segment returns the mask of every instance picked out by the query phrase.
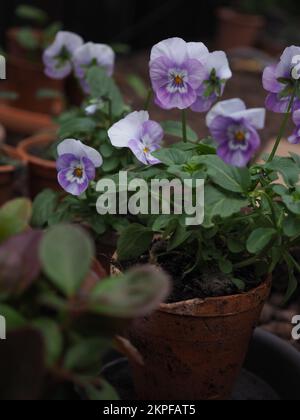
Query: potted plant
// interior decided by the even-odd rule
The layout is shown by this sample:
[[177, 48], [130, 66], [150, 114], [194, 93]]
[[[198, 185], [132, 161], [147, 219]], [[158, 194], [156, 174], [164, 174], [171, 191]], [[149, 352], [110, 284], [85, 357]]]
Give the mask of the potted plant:
[[[61, 27], [61, 23], [55, 22], [49, 24], [50, 19], [44, 11], [29, 5], [24, 4], [16, 8], [16, 15], [20, 21], [25, 22], [23, 26], [11, 28], [7, 33], [8, 71], [10, 82], [20, 95], [14, 105], [19, 108], [41, 114], [58, 114], [62, 108], [62, 102], [61, 95], [63, 92], [63, 85], [61, 81], [56, 81], [48, 79], [44, 73], [42, 63], [42, 52], [52, 41]], [[53, 92], [52, 97], [44, 97], [39, 93], [43, 91], [49, 91]]]
[[218, 48], [228, 50], [240, 47], [254, 47], [257, 40], [258, 40], [260, 32], [263, 28], [265, 23], [264, 18], [264, 12], [273, 4], [272, 0], [255, 1], [239, 0], [232, 2], [232, 7], [220, 7], [217, 12], [218, 20], [218, 32], [216, 41]]
[[[224, 399], [228, 398], [245, 357], [252, 333], [271, 288], [271, 277], [278, 264], [285, 263], [288, 268], [286, 300], [293, 295], [298, 285], [296, 277], [300, 267], [292, 252], [299, 244], [299, 188], [300, 164], [298, 154], [278, 158], [276, 154], [291, 114], [297, 127], [288, 141], [299, 144], [299, 79], [294, 57], [300, 55], [300, 47], [290, 47], [285, 50], [278, 65], [266, 68], [263, 77], [264, 88], [269, 92], [266, 102], [267, 109], [284, 114], [282, 125], [271, 154], [261, 163], [255, 163], [261, 144], [259, 130], [264, 128], [265, 108], [248, 109], [242, 100], [234, 99], [214, 104], [222, 94], [231, 73], [224, 53], [210, 53], [202, 43], [187, 43], [178, 37], [160, 43], [151, 49], [150, 74], [156, 104], [165, 109], [182, 109], [182, 123], [169, 122], [163, 126], [183, 140], [168, 149], [162, 146], [163, 128], [151, 119], [146, 111], [134, 112], [113, 125], [107, 133], [113, 146], [131, 150], [140, 163], [126, 171], [127, 184], [119, 173], [108, 177], [105, 192], [104, 179], [97, 185], [79, 170], [71, 180], [67, 175], [73, 167], [70, 162], [80, 161], [76, 143], [65, 143], [57, 161], [58, 176], [65, 190], [72, 193], [80, 191], [81, 197], [67, 197], [77, 208], [78, 214], [88, 207], [101, 227], [110, 216], [117, 223], [118, 217], [127, 214], [126, 221], [119, 230], [120, 236], [114, 265], [121, 271], [136, 264], [150, 263], [164, 269], [172, 279], [173, 291], [157, 312], [138, 320], [127, 335], [140, 353], [143, 363], [132, 362], [137, 394], [140, 398], [173, 400], [180, 399]], [[202, 140], [188, 127], [186, 110], [191, 107], [195, 111], [209, 112], [205, 118], [212, 137]], [[154, 181], [176, 182], [163, 196], [160, 190], [150, 191]], [[178, 181], [190, 185], [188, 198], [175, 195]], [[60, 210], [67, 218], [71, 216], [64, 202]], [[120, 192], [119, 211], [113, 197]], [[127, 190], [126, 212], [121, 198]], [[193, 207], [195, 199], [198, 206]]]
[[31, 203], [25, 199], [20, 199], [8, 203], [0, 209], [0, 313], [6, 322], [6, 341], [1, 342], [0, 351], [1, 366], [0, 395], [2, 400], [65, 399], [114, 400], [119, 398], [112, 388], [100, 375], [103, 358], [113, 345], [115, 335], [136, 316], [144, 315], [155, 308], [168, 292], [169, 286], [167, 276], [149, 267], [144, 267], [132, 271], [122, 277], [106, 278], [106, 274], [102, 268], [94, 259], [94, 245], [89, 236], [77, 226], [67, 225], [58, 225], [45, 232], [29, 228], [31, 213]]
[[121, 152], [112, 147], [107, 136], [107, 130], [117, 120], [128, 112], [129, 107], [125, 105], [119, 89], [112, 78], [115, 59], [115, 54], [108, 45], [89, 43], [84, 44], [78, 35], [67, 32], [59, 32], [54, 42], [44, 53], [45, 72], [50, 77], [57, 79], [65, 78], [73, 73], [85, 96], [82, 105], [78, 107], [70, 107], [55, 120], [59, 128], [57, 133], [43, 134], [27, 139], [20, 143], [19, 148], [20, 152], [29, 163], [29, 173], [32, 198], [46, 187], [58, 190], [56, 167], [55, 161], [57, 157], [56, 146], [63, 140], [67, 138], [82, 139], [85, 143], [101, 152], [106, 158], [105, 163], [101, 168], [101, 173], [111, 173], [128, 164], [132, 161], [130, 154]]

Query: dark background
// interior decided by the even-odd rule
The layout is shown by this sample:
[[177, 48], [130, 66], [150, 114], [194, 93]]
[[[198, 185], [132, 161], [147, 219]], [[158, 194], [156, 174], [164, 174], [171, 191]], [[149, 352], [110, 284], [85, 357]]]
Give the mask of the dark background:
[[90, 0], [33, 0], [29, 1], [11, 0], [1, 0], [0, 27], [1, 46], [4, 44], [4, 34], [7, 28], [18, 23], [14, 15], [16, 6], [23, 3], [35, 5], [48, 11], [52, 19], [63, 21], [65, 29], [77, 32], [87, 40], [92, 40], [96, 42], [120, 42], [129, 44], [135, 49], [151, 46], [156, 41], [179, 34], [188, 39], [197, 39], [206, 40], [213, 37], [215, 30], [215, 13], [216, 7], [225, 2], [218, 0], [115, 0], [100, 0], [96, 1]]

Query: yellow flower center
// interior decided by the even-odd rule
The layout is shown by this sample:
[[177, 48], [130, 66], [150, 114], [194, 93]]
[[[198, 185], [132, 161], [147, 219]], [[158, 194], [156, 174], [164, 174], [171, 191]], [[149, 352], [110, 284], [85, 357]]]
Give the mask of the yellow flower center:
[[73, 175], [77, 178], [82, 178], [83, 176], [83, 169], [79, 167], [78, 167], [74, 169]]
[[148, 154], [150, 151], [151, 150], [147, 147], [146, 146], [143, 150], [145, 154]]
[[245, 140], [245, 133], [242, 131], [237, 131], [235, 134], [235, 140], [238, 142], [244, 142]]
[[174, 78], [174, 80], [175, 84], [179, 86], [183, 84], [183, 79], [180, 75], [176, 75]]

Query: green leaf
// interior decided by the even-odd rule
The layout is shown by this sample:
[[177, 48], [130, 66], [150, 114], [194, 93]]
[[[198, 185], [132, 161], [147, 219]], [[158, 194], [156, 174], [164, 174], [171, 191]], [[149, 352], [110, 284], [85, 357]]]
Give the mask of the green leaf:
[[9, 202], [0, 208], [0, 243], [12, 236], [21, 233], [28, 228], [32, 213], [32, 206], [29, 200], [24, 198], [20, 198]]
[[187, 153], [178, 149], [173, 148], [167, 149], [164, 148], [159, 150], [152, 153], [152, 155], [158, 159], [164, 164], [169, 166], [174, 165], [181, 165], [187, 162]]
[[43, 228], [47, 225], [50, 218], [55, 211], [58, 203], [59, 197], [57, 193], [49, 189], [47, 189], [40, 193], [35, 199], [33, 203], [32, 212], [31, 226], [37, 228]]
[[269, 163], [266, 164], [265, 167], [267, 170], [271, 170], [277, 172], [279, 172], [283, 177], [286, 184], [287, 185], [291, 187], [295, 186], [298, 183], [300, 174], [300, 169], [297, 164], [296, 164], [292, 158], [279, 157], [275, 157], [273, 161]]
[[112, 145], [107, 143], [100, 145], [100, 152], [103, 157], [104, 158], [106, 159], [111, 157], [113, 155], [114, 151], [114, 149]]
[[290, 299], [291, 299], [298, 288], [298, 281], [295, 275], [294, 268], [294, 264], [292, 258], [288, 255], [290, 254], [286, 254], [285, 257], [286, 263], [287, 263], [289, 278], [288, 288], [284, 299], [284, 304], [288, 303]]
[[101, 170], [105, 173], [113, 173], [117, 170], [120, 165], [120, 159], [121, 158], [112, 156], [112, 157], [105, 159], [101, 168]]
[[285, 235], [290, 238], [300, 235], [300, 219], [298, 218], [296, 218], [292, 215], [290, 215], [284, 220], [283, 225], [283, 230]]
[[36, 7], [29, 5], [21, 4], [23, 5], [18, 6], [15, 12], [17, 17], [24, 20], [28, 20], [34, 23], [43, 24], [47, 23], [48, 17], [48, 16], [46, 12]]
[[242, 253], [240, 252], [244, 251], [245, 247], [244, 243], [238, 241], [237, 239], [229, 238], [227, 243], [230, 251], [231, 252], [235, 254]]
[[246, 285], [244, 281], [236, 278], [233, 278], [232, 280], [233, 284], [237, 287], [238, 290], [242, 292], [246, 290]]
[[247, 244], [247, 250], [252, 254], [257, 254], [261, 252], [267, 247], [277, 234], [277, 230], [270, 228], [259, 228], [252, 232], [252, 233], [248, 239]]
[[53, 366], [58, 360], [61, 356], [63, 349], [63, 339], [62, 334], [58, 325], [52, 320], [48, 318], [40, 318], [33, 321], [32, 326], [39, 330], [44, 339], [46, 350], [46, 362], [49, 367]]
[[130, 86], [138, 96], [142, 99], [146, 99], [148, 95], [148, 91], [147, 87], [142, 79], [138, 76], [134, 74], [132, 74], [127, 77], [127, 81]]
[[139, 224], [132, 224], [121, 233], [118, 243], [118, 257], [120, 261], [124, 261], [134, 259], [139, 257], [150, 248], [153, 238], [153, 234], [152, 229], [143, 226]]
[[26, 321], [24, 317], [14, 309], [13, 308], [9, 306], [4, 304], [0, 304], [0, 315], [4, 317], [5, 318], [7, 331], [10, 331], [18, 329], [23, 327], [26, 325]]
[[128, 319], [134, 318], [146, 315], [158, 307], [161, 302], [168, 296], [170, 289], [169, 278], [162, 270], [150, 265], [144, 265], [133, 269], [122, 275], [109, 278], [98, 283], [91, 292], [89, 306], [89, 311], [93, 313], [112, 317]]
[[41, 89], [37, 91], [36, 96], [39, 99], [55, 99], [62, 98], [62, 94], [59, 90], [51, 89]]
[[[165, 134], [175, 137], [181, 138], [182, 140], [183, 134], [182, 124], [181, 122], [173, 121], [164, 121], [166, 122], [161, 122], [161, 126], [163, 127]], [[188, 125], [187, 128], [187, 137], [188, 141], [195, 142], [199, 141], [198, 140], [198, 136]]]
[[93, 132], [96, 128], [96, 122], [92, 119], [87, 117], [83, 117], [81, 118], [77, 118], [67, 119], [66, 121], [62, 122], [59, 130], [58, 135], [61, 139], [65, 139], [69, 137], [75, 137], [82, 134], [83, 135], [87, 135], [93, 133]]
[[39, 43], [38, 39], [35, 34], [31, 29], [27, 28], [23, 28], [18, 30], [16, 35], [18, 43], [24, 48], [33, 51], [38, 49], [39, 47]]
[[101, 383], [102, 387], [100, 388], [95, 387], [94, 385], [88, 384], [84, 388], [87, 398], [92, 401], [116, 401], [120, 400], [120, 399], [115, 389], [107, 382], [101, 379]]
[[69, 297], [75, 295], [89, 272], [94, 254], [94, 246], [88, 235], [78, 227], [70, 225], [58, 225], [48, 230], [43, 238], [40, 249], [40, 253], [43, 269], [54, 285], [62, 292]]
[[219, 260], [219, 268], [221, 272], [225, 274], [229, 274], [233, 272], [233, 264], [228, 260], [224, 258], [223, 258]]
[[153, 233], [154, 232], [159, 232], [163, 230], [169, 226], [169, 225], [175, 221], [176, 221], [176, 216], [172, 215], [161, 215], [159, 216], [154, 218], [154, 222], [152, 226]]
[[176, 230], [170, 241], [168, 245], [168, 251], [171, 251], [179, 247], [185, 243], [193, 234], [193, 232], [192, 231], [188, 231], [187, 228], [182, 226], [183, 225], [178, 225]]
[[247, 207], [248, 203], [248, 200], [243, 198], [238, 195], [232, 194], [227, 193], [229, 192], [222, 191], [215, 187], [208, 184], [205, 188], [205, 225], [211, 226], [214, 218], [218, 216], [224, 219], [228, 218], [235, 214], [240, 213], [241, 209]]
[[78, 343], [69, 349], [65, 357], [64, 363], [64, 367], [68, 370], [75, 372], [81, 373], [86, 373], [90, 371], [96, 373], [100, 372], [102, 358], [112, 345], [111, 340], [103, 338], [88, 338]]
[[91, 96], [94, 98], [106, 98], [111, 101], [112, 109], [113, 114], [117, 116], [121, 115], [125, 109], [125, 105], [120, 91], [113, 80], [113, 79], [108, 76], [106, 70], [97, 66], [94, 66], [88, 70], [87, 75], [87, 81], [91, 90]]
[[211, 155], [206, 156], [201, 156], [192, 158], [192, 163], [200, 164], [204, 164], [207, 168], [207, 172], [210, 178], [214, 183], [231, 192], [242, 193], [247, 193], [249, 188], [251, 184], [251, 180], [250, 171], [246, 168], [237, 168], [226, 164], [217, 156]]

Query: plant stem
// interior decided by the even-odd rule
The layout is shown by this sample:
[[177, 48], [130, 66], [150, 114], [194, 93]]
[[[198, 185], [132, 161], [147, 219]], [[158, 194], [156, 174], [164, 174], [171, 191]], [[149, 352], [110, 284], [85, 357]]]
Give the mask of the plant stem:
[[150, 88], [148, 92], [148, 94], [145, 102], [144, 109], [145, 110], [147, 111], [147, 109], [148, 111], [153, 97], [153, 90]]
[[113, 117], [112, 106], [112, 102], [110, 98], [108, 98], [108, 104], [109, 112], [109, 116], [110, 128], [113, 124]]
[[267, 163], [268, 163], [272, 162], [275, 156], [278, 149], [280, 143], [285, 133], [289, 119], [293, 106], [296, 94], [296, 88], [295, 88], [290, 101], [288, 108], [280, 128], [280, 130], [274, 146], [272, 152], [269, 157]]
[[182, 128], [183, 142], [186, 143], [187, 143], [187, 117], [186, 110], [182, 110]]

